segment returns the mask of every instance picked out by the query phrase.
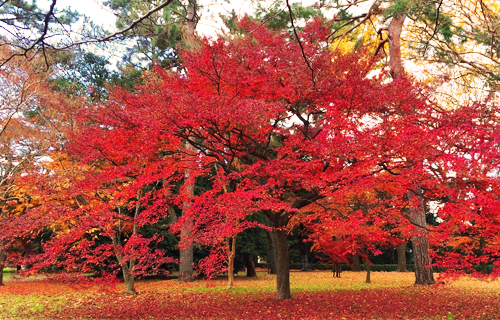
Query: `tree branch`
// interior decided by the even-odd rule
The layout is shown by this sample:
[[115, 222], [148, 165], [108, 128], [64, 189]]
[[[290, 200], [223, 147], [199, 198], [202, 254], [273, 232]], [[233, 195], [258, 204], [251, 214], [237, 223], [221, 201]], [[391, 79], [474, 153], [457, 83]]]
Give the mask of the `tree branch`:
[[301, 51], [303, 57], [308, 67], [311, 71], [311, 76], [313, 83], [315, 83], [314, 76], [314, 71], [307, 58], [304, 51], [304, 48], [301, 42], [294, 24], [294, 20], [293, 16], [292, 9], [289, 3], [289, 0], [286, 0], [286, 4], [289, 12], [290, 19], [294, 34], [299, 44]]

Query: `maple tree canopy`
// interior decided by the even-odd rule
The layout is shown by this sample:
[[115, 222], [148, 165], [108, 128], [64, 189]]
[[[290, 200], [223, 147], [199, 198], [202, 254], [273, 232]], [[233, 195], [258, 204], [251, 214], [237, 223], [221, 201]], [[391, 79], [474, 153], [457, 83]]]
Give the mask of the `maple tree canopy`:
[[[328, 241], [345, 238], [350, 228], [361, 228], [349, 234], [356, 245], [341, 248], [354, 252], [361, 247], [377, 252], [380, 244], [397, 243], [401, 233], [406, 238], [420, 231], [407, 218], [409, 208], [419, 206], [412, 194], [436, 203], [436, 213], [443, 223], [430, 231], [438, 265], [462, 270], [479, 262], [499, 264], [498, 180], [495, 174], [498, 156], [497, 108], [488, 103], [445, 109], [430, 100], [427, 88], [406, 79], [392, 80], [384, 69], [376, 73], [376, 61], [361, 49], [350, 53], [334, 52], [326, 40], [331, 30], [321, 18], [308, 24], [298, 33], [300, 42], [285, 31], [272, 31], [244, 17], [239, 24], [240, 33], [214, 40], [204, 39], [194, 51], [179, 51], [182, 63], [175, 71], [158, 68], [144, 76], [145, 83], [132, 92], [119, 88], [112, 90], [105, 105], [97, 103], [81, 108], [77, 116], [78, 123], [68, 135], [67, 152], [81, 163], [81, 176], [67, 189], [68, 199], [82, 197], [86, 199], [76, 210], [59, 211], [73, 231], [54, 232], [53, 240], [45, 242], [45, 257], [64, 254], [73, 267], [80, 259], [69, 259], [68, 246], [77, 243], [79, 258], [100, 252], [103, 260], [120, 250], [122, 259], [157, 259], [161, 253], [154, 250], [153, 240], [134, 235], [132, 230], [156, 222], [167, 215], [167, 208], [176, 206], [185, 210], [174, 231], [192, 220], [190, 235], [181, 246], [196, 242], [216, 249], [228, 238], [258, 224], [246, 218], [260, 211], [270, 220], [270, 228], [278, 237], [279, 262], [278, 273], [288, 273], [287, 229], [292, 218], [297, 223], [308, 216], [307, 224], [320, 246], [336, 250]], [[117, 225], [127, 243], [122, 245], [93, 244], [89, 232], [116, 239]], [[200, 176], [210, 180], [211, 187], [199, 190], [193, 195], [186, 191]], [[364, 207], [352, 210], [345, 209], [353, 198], [363, 199]], [[59, 200], [50, 210], [68, 205]], [[288, 280], [278, 275], [278, 287]], [[219, 265], [215, 258], [208, 264]], [[186, 140], [195, 150], [186, 148]], [[88, 263], [100, 263], [92, 258]]]

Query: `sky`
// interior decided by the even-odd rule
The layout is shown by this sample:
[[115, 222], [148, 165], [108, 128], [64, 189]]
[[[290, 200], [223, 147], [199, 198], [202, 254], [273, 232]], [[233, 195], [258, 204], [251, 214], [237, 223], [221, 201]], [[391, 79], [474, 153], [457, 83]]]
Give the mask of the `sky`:
[[[233, 8], [239, 16], [251, 11], [254, 6], [251, 0], [231, 0], [230, 3], [223, 0], [202, 0], [203, 9], [201, 15], [201, 19], [197, 27], [197, 32], [201, 35], [215, 37], [217, 33], [223, 26], [221, 19], [219, 17], [219, 13], [228, 14]], [[67, 7], [87, 16], [97, 24], [102, 26], [109, 31], [116, 30], [115, 26], [116, 16], [109, 9], [102, 5], [103, 0], [57, 0], [57, 8], [61, 9]], [[36, 2], [40, 7], [48, 8], [51, 1], [47, 0], [40, 0]]]

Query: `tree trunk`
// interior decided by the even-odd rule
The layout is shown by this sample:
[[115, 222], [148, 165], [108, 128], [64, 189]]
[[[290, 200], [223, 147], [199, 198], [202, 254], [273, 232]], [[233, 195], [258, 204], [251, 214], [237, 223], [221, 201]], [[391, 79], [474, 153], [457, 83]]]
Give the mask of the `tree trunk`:
[[[193, 255], [194, 245], [190, 244], [189, 246], [183, 249], [180, 249], [180, 254], [179, 275], [178, 280], [181, 282], [191, 282], [195, 281], [194, 276], [193, 264], [194, 260]], [[191, 233], [191, 229], [193, 222], [191, 219], [182, 226], [180, 234], [180, 241], [183, 242], [190, 237]], [[194, 195], [194, 185], [190, 185], [186, 187], [186, 191], [192, 198]], [[196, 148], [191, 145], [187, 140], [185, 144], [187, 150], [194, 152], [197, 152]], [[184, 203], [184, 209], [187, 210], [189, 209], [191, 204], [190, 204], [189, 200]], [[190, 176], [191, 172], [189, 170], [185, 172], [186, 181]]]
[[123, 277], [124, 275], [124, 280], [126, 288], [126, 293], [131, 294], [136, 294], [135, 285], [135, 279], [133, 273], [132, 275], [133, 264], [130, 268], [127, 262], [122, 267]]
[[265, 230], [268, 241], [268, 257], [269, 273], [271, 274], [275, 274], [277, 273], [276, 264], [276, 246], [273, 232], [268, 230]]
[[[180, 250], [180, 254], [179, 275], [178, 280], [182, 282], [194, 282], [193, 257], [193, 245], [190, 245], [186, 248]], [[186, 229], [182, 229], [180, 237], [181, 241], [187, 237], [191, 234]]]
[[403, 242], [396, 247], [398, 261], [397, 268], [396, 272], [408, 272], [407, 268], [406, 253], [407, 244], [407, 240], [404, 240]]
[[0, 286], [3, 286], [4, 284], [3, 279], [3, 275], [4, 263], [6, 259], [6, 254], [0, 248]]
[[[486, 246], [486, 241], [484, 237], [480, 237], [480, 254], [481, 256], [485, 255], [484, 250], [484, 249]], [[487, 266], [486, 262], [482, 261], [480, 263], [481, 272], [484, 274], [487, 274], [488, 272]]]
[[251, 255], [245, 252], [244, 257], [247, 273], [247, 277], [257, 277], [254, 260], [253, 259]]
[[311, 271], [311, 267], [309, 263], [307, 254], [302, 254], [301, 256], [302, 262], [302, 266], [301, 271]]
[[425, 209], [422, 197], [420, 196], [421, 190], [420, 188], [416, 188], [415, 193], [411, 191], [408, 193], [410, 202], [417, 203], [417, 206], [410, 206], [409, 213], [410, 222], [417, 228], [417, 232], [411, 238], [414, 258], [415, 278], [416, 278], [415, 285], [431, 285], [435, 283], [431, 266], [430, 268], [431, 261], [429, 253], [429, 244], [428, 233], [426, 224]]
[[388, 38], [389, 46], [390, 66], [391, 70], [390, 72], [394, 79], [404, 77], [404, 68], [402, 63], [401, 52], [400, 38], [402, 30], [406, 16], [403, 14], [396, 14], [392, 19], [388, 27]]
[[352, 257], [353, 272], [354, 271], [361, 271], [361, 266], [359, 253], [357, 251]]
[[[135, 281], [133, 273], [135, 262], [131, 260], [129, 261], [123, 261], [123, 257], [122, 252], [118, 251], [117, 247], [122, 247], [123, 245], [121, 238], [122, 234], [122, 230], [121, 207], [119, 206], [117, 207], [119, 216], [118, 221], [118, 229], [115, 235], [111, 237], [112, 242], [115, 247], [115, 255], [119, 265], [121, 265], [124, 280], [126, 289], [125, 292], [131, 294], [136, 294], [135, 287]], [[137, 197], [137, 201], [135, 209], [134, 218], [133, 229], [132, 234], [137, 234], [137, 227], [136, 220], [140, 209], [140, 205], [139, 201], [140, 197], [140, 193], [138, 191]]]
[[273, 233], [276, 246], [276, 254], [277, 288], [277, 293], [276, 298], [282, 300], [291, 298], [290, 288], [289, 273], [289, 250], [287, 240], [287, 235], [286, 231], [282, 230], [274, 230]]
[[196, 11], [197, 7], [196, 4], [196, 0], [189, 0], [188, 5], [188, 10], [186, 19], [187, 29], [187, 33], [185, 39], [186, 42], [190, 48], [192, 50], [195, 44], [195, 31], [197, 22], [196, 19]]
[[366, 283], [371, 283], [371, 265], [367, 262], [365, 262], [366, 276], [365, 284]]
[[[411, 203], [413, 198], [417, 203], [417, 207], [410, 207], [410, 222], [417, 226], [418, 234], [411, 237], [413, 248], [416, 281], [414, 285], [429, 285], [435, 283], [433, 278], [432, 269], [427, 265], [430, 265], [429, 246], [428, 234], [425, 217], [425, 208], [421, 196], [409, 191], [408, 198]], [[400, 37], [406, 16], [403, 14], [397, 14], [392, 19], [388, 27], [388, 33], [390, 60], [391, 75], [395, 79], [404, 77], [404, 68], [402, 64], [401, 54]], [[421, 189], [417, 187], [415, 192], [420, 193]]]
[[227, 242], [228, 260], [228, 283], [227, 288], [229, 289], [233, 288], [234, 282], [234, 263], [236, 244], [236, 235], [232, 235], [232, 241], [230, 244], [230, 240], [228, 237], [226, 244]]
[[[190, 282], [194, 281], [194, 277], [193, 262], [194, 262], [193, 255], [194, 246], [191, 244], [186, 248], [180, 250], [180, 256], [179, 275], [178, 280], [182, 282]], [[196, 8], [194, 0], [190, 0], [188, 6], [188, 11], [186, 19], [187, 29], [185, 40], [188, 46], [193, 46], [195, 41], [195, 31], [196, 23], [195, 19], [196, 15]], [[182, 227], [180, 234], [181, 242], [190, 236], [190, 229], [193, 221], [190, 221]], [[185, 144], [186, 150], [196, 153], [197, 149], [186, 140]], [[194, 185], [190, 185], [186, 190], [192, 198], [194, 195]], [[191, 173], [188, 169], [185, 174], [186, 179], [189, 179]], [[187, 210], [190, 206], [190, 203], [186, 202], [184, 206]]]
[[[116, 252], [115, 255], [119, 264], [121, 265], [124, 280], [126, 289], [126, 293], [132, 294], [136, 294], [135, 287], [135, 281], [134, 276], [132, 272], [134, 266], [134, 262], [130, 261], [130, 265], [129, 267], [129, 262], [123, 262], [123, 257], [120, 252]], [[115, 246], [121, 245], [121, 241], [118, 239], [119, 235], [114, 235], [116, 236], [112, 237], [112, 241]]]
[[[27, 241], [26, 239], [22, 239], [21, 241], [21, 245], [23, 248], [24, 254], [23, 252], [23, 256], [26, 260], [27, 259], [33, 254], [33, 247], [31, 243], [31, 241]], [[27, 263], [23, 266], [24, 270], [30, 270], [32, 267], [33, 266], [29, 263]]]

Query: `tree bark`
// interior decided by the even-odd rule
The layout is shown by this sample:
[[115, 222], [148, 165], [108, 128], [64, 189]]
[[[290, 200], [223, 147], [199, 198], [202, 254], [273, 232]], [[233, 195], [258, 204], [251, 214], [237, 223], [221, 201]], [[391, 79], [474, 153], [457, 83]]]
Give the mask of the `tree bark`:
[[[411, 237], [413, 248], [416, 281], [414, 285], [429, 285], [435, 283], [433, 276], [432, 269], [429, 267], [430, 263], [428, 234], [425, 217], [425, 209], [423, 200], [420, 194], [422, 190], [417, 186], [415, 193], [411, 191], [408, 192], [408, 198], [410, 202], [416, 202], [417, 206], [410, 206], [410, 222], [417, 226], [418, 231], [417, 234]], [[390, 62], [391, 74], [394, 79], [402, 78], [405, 76], [404, 72], [404, 68], [402, 64], [400, 38], [406, 16], [403, 14], [396, 14], [392, 19], [388, 27], [388, 34], [390, 58]]]
[[367, 262], [365, 262], [366, 276], [365, 284], [366, 283], [371, 283], [371, 265]]
[[245, 252], [244, 257], [247, 273], [247, 277], [257, 277], [254, 260], [253, 259], [251, 255]]
[[[115, 255], [119, 265], [121, 265], [124, 280], [126, 289], [125, 292], [131, 294], [136, 294], [135, 285], [135, 279], [133, 274], [133, 270], [135, 266], [135, 261], [132, 260], [128, 261], [123, 261], [123, 257], [122, 253], [115, 248]], [[117, 206], [119, 218], [118, 219], [118, 229], [115, 235], [111, 237], [112, 242], [115, 247], [123, 246], [122, 239], [121, 241], [122, 232], [121, 207]], [[141, 196], [140, 192], [138, 192], [137, 197], [137, 201], [134, 213], [134, 218], [132, 234], [134, 235], [137, 234], [137, 225], [136, 221], [138, 214], [140, 210], [140, 205], [139, 200]]]
[[[180, 250], [180, 254], [179, 275], [178, 280], [182, 282], [193, 282], [194, 278], [193, 261], [194, 263], [193, 254], [194, 247], [191, 243], [187, 248]], [[195, 31], [196, 23], [195, 19], [196, 15], [196, 7], [195, 0], [190, 0], [188, 6], [188, 11], [186, 19], [187, 29], [185, 38], [186, 42], [189, 46], [193, 46], [195, 41]], [[181, 242], [190, 236], [190, 229], [192, 224], [191, 220], [182, 227], [180, 234], [180, 238]], [[196, 148], [187, 141], [185, 143], [186, 150], [196, 153], [197, 152]], [[192, 198], [194, 195], [194, 186], [192, 185], [187, 188], [188, 193]], [[190, 176], [190, 172], [188, 169], [185, 174], [187, 180]], [[186, 202], [184, 206], [187, 210], [190, 206], [190, 203]]]
[[233, 240], [230, 244], [230, 239], [228, 238], [226, 244], [227, 242], [228, 258], [228, 284], [227, 288], [229, 289], [233, 288], [234, 282], [234, 263], [236, 244], [236, 235], [233, 235], [231, 239]]
[[290, 288], [289, 273], [289, 250], [287, 240], [287, 234], [285, 230], [275, 230], [273, 231], [276, 247], [276, 254], [277, 288], [277, 293], [276, 298], [282, 300], [291, 298]]
[[[24, 239], [22, 239], [21, 242], [21, 246], [22, 246], [24, 251], [23, 256], [26, 259], [33, 255], [33, 247], [30, 241], [28, 241]], [[30, 270], [32, 267], [33, 266], [29, 263], [27, 263], [23, 266], [24, 268], [24, 270]]]
[[[484, 237], [480, 237], [480, 254], [482, 257], [485, 253], [484, 254], [484, 249], [486, 246], [486, 241]], [[481, 272], [484, 274], [487, 274], [488, 272], [487, 266], [486, 262], [482, 261], [480, 263]]]
[[353, 272], [354, 271], [361, 271], [361, 266], [359, 253], [356, 252], [352, 257]]
[[273, 232], [268, 230], [265, 230], [268, 241], [268, 255], [269, 273], [271, 274], [275, 274], [277, 273], [276, 264], [276, 246]]
[[[190, 244], [189, 246], [183, 249], [180, 249], [180, 254], [179, 275], [178, 280], [181, 282], [191, 282], [195, 281], [194, 276], [193, 264], [194, 260], [193, 255], [194, 245]], [[191, 229], [193, 222], [191, 219], [182, 226], [180, 234], [180, 241], [183, 242], [190, 237], [191, 233]], [[194, 197], [194, 185], [188, 185], [186, 191], [190, 197]], [[187, 140], [185, 144], [187, 150], [194, 152], [197, 152], [196, 148], [191, 145]], [[188, 210], [191, 204], [190, 204], [189, 200], [184, 203], [184, 210]], [[190, 176], [191, 172], [189, 170], [184, 174], [187, 180]]]
[[404, 240], [403, 242], [396, 247], [398, 263], [397, 266], [397, 272], [408, 272], [407, 268], [406, 253], [407, 244], [407, 240]]
[[429, 244], [428, 233], [426, 223], [424, 204], [422, 197], [420, 196], [421, 190], [420, 188], [416, 188], [416, 194], [411, 191], [408, 194], [410, 203], [417, 202], [417, 206], [410, 206], [409, 213], [410, 222], [417, 228], [417, 232], [411, 237], [414, 258], [415, 278], [415, 285], [431, 285], [435, 283], [431, 266], [430, 268], [431, 261], [429, 253]]
[[311, 271], [311, 267], [309, 263], [307, 254], [302, 254], [301, 257], [302, 262], [302, 266], [301, 271]]
[[[180, 254], [179, 275], [178, 280], [182, 282], [194, 282], [193, 257], [193, 245], [190, 245], [186, 248], [180, 250]], [[182, 229], [180, 235], [181, 241], [186, 238], [189, 237], [190, 233], [187, 229]]]
[[396, 14], [392, 19], [388, 27], [388, 38], [389, 46], [390, 66], [391, 70], [390, 72], [394, 79], [404, 77], [404, 68], [402, 63], [401, 52], [400, 38], [402, 30], [406, 16], [403, 14]]
[[131, 266], [130, 266], [126, 263], [122, 266], [122, 270], [126, 289], [126, 293], [131, 294], [136, 294], [135, 285], [135, 280], [134, 276], [132, 272], [134, 265], [132, 261], [130, 261]]
[[3, 278], [4, 272], [3, 274], [4, 264], [6, 259], [6, 255], [2, 249], [0, 249], [0, 286], [2, 286], [4, 285]]

